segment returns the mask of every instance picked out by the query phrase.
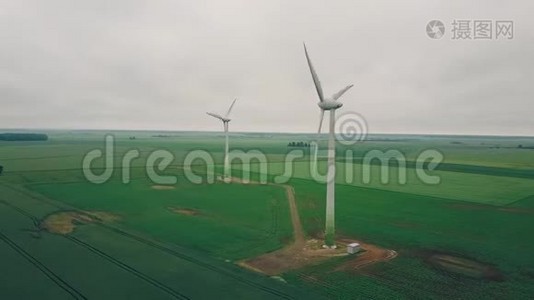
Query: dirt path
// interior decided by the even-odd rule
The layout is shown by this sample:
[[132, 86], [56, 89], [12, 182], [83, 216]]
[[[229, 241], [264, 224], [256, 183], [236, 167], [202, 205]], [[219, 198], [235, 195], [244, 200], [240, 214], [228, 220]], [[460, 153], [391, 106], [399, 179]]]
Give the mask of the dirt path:
[[305, 242], [305, 237], [300, 219], [296, 202], [294, 188], [288, 185], [283, 185], [286, 191], [286, 194], [289, 204], [291, 218], [293, 229], [293, 234], [294, 238], [293, 247], [298, 246], [304, 246]]

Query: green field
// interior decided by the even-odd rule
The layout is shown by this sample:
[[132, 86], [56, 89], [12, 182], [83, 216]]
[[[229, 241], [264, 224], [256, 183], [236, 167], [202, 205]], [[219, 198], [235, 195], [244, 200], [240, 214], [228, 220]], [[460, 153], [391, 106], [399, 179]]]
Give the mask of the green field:
[[[293, 240], [288, 203], [283, 189], [276, 185], [249, 185], [219, 182], [195, 184], [188, 181], [182, 167], [184, 158], [191, 150], [204, 150], [214, 155], [217, 173], [221, 174], [223, 136], [217, 133], [173, 132], [115, 132], [114, 172], [110, 180], [102, 184], [88, 182], [81, 169], [83, 157], [90, 150], [104, 147], [105, 131], [48, 131], [49, 141], [14, 142], [0, 141], [0, 163], [4, 168], [0, 181], [0, 251], [4, 268], [0, 280], [0, 298], [92, 299], [145, 298], [296, 298], [436, 299], [445, 298], [472, 299], [496, 298], [529, 299], [534, 293], [534, 236], [534, 150], [517, 145], [534, 147], [534, 138], [500, 137], [373, 135], [364, 143], [338, 147], [336, 199], [337, 236], [355, 238], [397, 251], [398, 256], [390, 261], [370, 265], [361, 272], [332, 271], [349, 258], [339, 258], [283, 274], [284, 282], [238, 267], [237, 261], [279, 249]], [[310, 238], [320, 238], [324, 227], [325, 185], [314, 181], [309, 173], [308, 150], [304, 150], [305, 157], [297, 160], [287, 183], [295, 188], [298, 207], [305, 232]], [[232, 134], [231, 149], [262, 151], [268, 160], [266, 177], [270, 182], [284, 173], [284, 158], [290, 141], [310, 141], [315, 135], [259, 134]], [[362, 157], [372, 149], [396, 149], [404, 154], [407, 161], [406, 184], [398, 183], [398, 165], [391, 166], [389, 183], [381, 184], [379, 165], [371, 165], [371, 183], [364, 183]], [[59, 212], [88, 212], [106, 212], [118, 218], [111, 222], [75, 222], [76, 227], [68, 234], [56, 234], [41, 229], [43, 220]], [[428, 253], [440, 253], [468, 259], [500, 271], [497, 279], [479, 278], [437, 267], [428, 261]], [[177, 177], [177, 183], [170, 188], [160, 188], [148, 178], [145, 166], [147, 158], [155, 149], [164, 149], [174, 153], [174, 162], [160, 174]], [[438, 149], [445, 160], [432, 174], [442, 178], [437, 185], [423, 183], [416, 175], [414, 165], [417, 155], [424, 149]], [[124, 170], [121, 166], [122, 157], [130, 149], [137, 149], [141, 156], [132, 162], [131, 181], [125, 185], [121, 180]], [[347, 149], [353, 150], [352, 181], [346, 182], [344, 154]], [[251, 168], [253, 180], [261, 179], [261, 167], [255, 162]], [[206, 168], [201, 164], [192, 167], [194, 172], [205, 178]], [[234, 176], [240, 176], [244, 166], [237, 162], [232, 165]], [[99, 159], [94, 165], [101, 168], [105, 163]], [[319, 166], [323, 172], [326, 164], [322, 159]]]

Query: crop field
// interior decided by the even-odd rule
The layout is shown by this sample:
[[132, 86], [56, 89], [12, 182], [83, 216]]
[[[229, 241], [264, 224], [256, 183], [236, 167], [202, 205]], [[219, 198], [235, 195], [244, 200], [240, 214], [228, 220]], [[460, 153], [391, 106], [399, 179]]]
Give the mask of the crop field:
[[[105, 131], [48, 131], [48, 141], [0, 141], [0, 243], [0, 258], [4, 271], [0, 276], [0, 299], [74, 299], [163, 298], [200, 299], [217, 297], [255, 299], [299, 299], [360, 297], [377, 299], [446, 298], [470, 299], [481, 298], [530, 299], [534, 293], [534, 148], [534, 138], [523, 137], [382, 135], [370, 136], [368, 141], [349, 146], [339, 145], [337, 150], [336, 231], [338, 239], [353, 239], [394, 251], [395, 256], [355, 268], [353, 256], [339, 256], [270, 276], [243, 266], [242, 261], [278, 251], [297, 241], [294, 218], [287, 188], [291, 187], [305, 240], [322, 240], [325, 220], [325, 186], [310, 173], [310, 149], [287, 147], [291, 141], [312, 141], [316, 135], [294, 134], [231, 134], [230, 149], [248, 152], [254, 150], [265, 156], [266, 165], [253, 158], [249, 167], [237, 159], [232, 162], [232, 177], [242, 177], [250, 169], [251, 183], [221, 181], [224, 137], [220, 133], [124, 131], [114, 132], [112, 172], [109, 180], [100, 184], [89, 182], [82, 169], [84, 156], [93, 149], [105, 150]], [[443, 162], [427, 174], [441, 178], [438, 184], [425, 183], [417, 174], [415, 166], [418, 155], [426, 149], [438, 150], [443, 156]], [[386, 151], [396, 149], [405, 156], [406, 169], [395, 160], [388, 168], [387, 183], [381, 182], [382, 169], [376, 160], [369, 165], [364, 163], [364, 156], [371, 150]], [[146, 168], [148, 156], [156, 150], [165, 150], [173, 155], [172, 163], [155, 173], [176, 179], [173, 183], [155, 183]], [[211, 154], [215, 164], [213, 182], [208, 181], [209, 169], [198, 159], [188, 170], [183, 162], [193, 150]], [[94, 174], [103, 173], [106, 162], [101, 157], [92, 164]], [[122, 160], [130, 149], [140, 154], [126, 168]], [[287, 164], [285, 155], [292, 150], [302, 150], [302, 156]], [[202, 183], [190, 182], [190, 172], [202, 178]], [[320, 156], [319, 173], [325, 173], [325, 158]], [[398, 180], [403, 171], [407, 175], [405, 184]], [[268, 184], [258, 184], [265, 177]]]

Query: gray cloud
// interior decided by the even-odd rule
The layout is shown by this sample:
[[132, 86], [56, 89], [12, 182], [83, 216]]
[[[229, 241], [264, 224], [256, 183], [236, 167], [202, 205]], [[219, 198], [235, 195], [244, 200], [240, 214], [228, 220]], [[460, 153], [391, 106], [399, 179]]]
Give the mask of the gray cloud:
[[[212, 1], [200, 3], [189, 1], [51, 1], [3, 1], [0, 8], [2, 46], [0, 50], [0, 128], [90, 128], [192, 130], [219, 130], [220, 125], [206, 116], [205, 111], [224, 111], [236, 95], [240, 98], [234, 111], [232, 129], [236, 131], [273, 131], [312, 132], [316, 130], [318, 119], [317, 97], [304, 58], [302, 40], [306, 42], [326, 92], [332, 93], [351, 82], [356, 86], [343, 97], [343, 111], [357, 111], [366, 117], [372, 132], [533, 135], [534, 129], [533, 107], [534, 25], [530, 13], [534, 8], [532, 1], [517, 1], [505, 4], [499, 1], [366, 1]], [[514, 40], [451, 40], [450, 23], [455, 19], [514, 20]], [[426, 23], [434, 18], [445, 22], [446, 34], [441, 40], [430, 40], [425, 34]]]

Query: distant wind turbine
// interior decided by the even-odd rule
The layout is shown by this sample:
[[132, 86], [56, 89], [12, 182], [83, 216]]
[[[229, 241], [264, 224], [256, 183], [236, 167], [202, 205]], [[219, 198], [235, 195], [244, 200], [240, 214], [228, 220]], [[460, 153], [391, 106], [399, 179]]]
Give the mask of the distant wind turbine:
[[[325, 98], [323, 92], [320, 82], [309, 56], [305, 43], [304, 48], [307, 61], [319, 99], [318, 105], [320, 109], [320, 121], [318, 131], [318, 135], [320, 134], [325, 110], [330, 111], [329, 135], [328, 144], [328, 166], [327, 173], [326, 214], [325, 237], [325, 246], [329, 248], [336, 248], [335, 241], [335, 110], [341, 107], [343, 104], [337, 100], [354, 85], [350, 84], [328, 98]], [[314, 168], [316, 167], [317, 155], [317, 149], [318, 145], [316, 143], [314, 158]]]
[[233, 100], [233, 101], [224, 117], [218, 114], [207, 112], [207, 114], [220, 120], [224, 123], [223, 124], [225, 135], [225, 145], [224, 166], [224, 179], [227, 180], [230, 178], [229, 153], [229, 145], [228, 126], [231, 119], [228, 118], [235, 103], [237, 99], [237, 98]]

